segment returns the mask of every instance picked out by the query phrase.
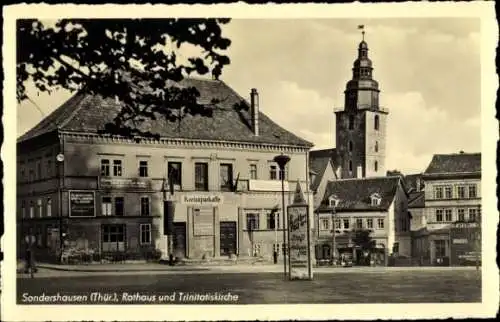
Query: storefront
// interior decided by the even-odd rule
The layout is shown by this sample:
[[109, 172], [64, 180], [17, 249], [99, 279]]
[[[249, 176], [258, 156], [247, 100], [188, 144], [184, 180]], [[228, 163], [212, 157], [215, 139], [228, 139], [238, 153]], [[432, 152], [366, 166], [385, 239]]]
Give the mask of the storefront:
[[450, 228], [450, 238], [451, 244], [450, 261], [452, 266], [466, 266], [481, 265], [481, 230], [479, 224], [475, 222], [456, 222]]

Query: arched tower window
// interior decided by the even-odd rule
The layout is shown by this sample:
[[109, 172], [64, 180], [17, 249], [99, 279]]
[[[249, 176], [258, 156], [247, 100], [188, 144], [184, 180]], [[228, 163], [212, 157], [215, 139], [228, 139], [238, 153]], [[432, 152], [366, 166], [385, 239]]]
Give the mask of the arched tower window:
[[348, 164], [348, 168], [351, 173], [353, 170], [353, 165], [351, 160], [349, 160]]
[[350, 141], [348, 143], [348, 148], [351, 153], [353, 150], [353, 143], [354, 142]]
[[378, 152], [379, 148], [378, 143], [378, 141], [375, 142], [375, 147], [374, 148], [375, 152]]
[[375, 115], [374, 122], [374, 128], [375, 130], [379, 130], [379, 116], [377, 115]]
[[378, 161], [375, 161], [374, 164], [374, 171], [377, 172], [378, 170]]
[[350, 115], [352, 116], [349, 116], [349, 128], [350, 130], [354, 129], [354, 116]]

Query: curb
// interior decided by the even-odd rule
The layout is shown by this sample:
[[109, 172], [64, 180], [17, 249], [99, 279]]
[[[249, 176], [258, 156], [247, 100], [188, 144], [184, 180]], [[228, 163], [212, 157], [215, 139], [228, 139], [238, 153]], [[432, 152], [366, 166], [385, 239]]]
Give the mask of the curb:
[[152, 271], [150, 272], [157, 271], [208, 271], [208, 268], [194, 268], [186, 269], [186, 267], [181, 267], [173, 268], [175, 267], [163, 268], [150, 268], [144, 269], [136, 268], [130, 269], [132, 268], [116, 269], [95, 269], [75, 268], [57, 267], [53, 266], [37, 265], [37, 267], [45, 269], [58, 271], [77, 272], [101, 272], [99, 273], [106, 272], [135, 272]]

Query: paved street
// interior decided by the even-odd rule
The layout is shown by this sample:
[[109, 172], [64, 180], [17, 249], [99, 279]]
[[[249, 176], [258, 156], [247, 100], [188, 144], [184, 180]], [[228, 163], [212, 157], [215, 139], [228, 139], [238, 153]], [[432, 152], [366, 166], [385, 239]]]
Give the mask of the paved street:
[[[208, 269], [191, 268], [187, 267], [177, 270], [126, 272], [84, 272], [58, 271], [42, 269], [33, 280], [18, 274], [18, 302], [40, 304], [34, 296], [45, 295], [44, 303], [67, 301], [71, 303], [119, 304], [174, 303], [188, 303], [207, 304], [211, 303], [248, 304], [267, 303], [271, 304], [288, 303], [372, 303], [481, 302], [481, 291], [480, 272], [474, 269], [428, 268], [422, 269], [362, 268], [340, 269], [322, 268], [317, 270], [313, 281], [284, 281], [278, 267], [256, 267], [245, 269], [239, 269], [219, 267]], [[56, 297], [46, 297], [58, 295], [75, 295], [88, 296], [74, 299]], [[100, 296], [91, 296], [90, 292], [100, 292]], [[186, 293], [193, 297], [185, 297]]]

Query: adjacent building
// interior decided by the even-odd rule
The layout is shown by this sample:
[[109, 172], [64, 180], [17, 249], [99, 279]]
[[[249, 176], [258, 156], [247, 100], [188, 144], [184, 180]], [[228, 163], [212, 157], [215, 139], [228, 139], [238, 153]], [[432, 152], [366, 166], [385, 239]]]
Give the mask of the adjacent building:
[[[120, 108], [120, 102], [81, 92], [76, 94], [37, 125], [17, 140], [17, 201], [18, 237], [30, 232], [36, 235], [40, 257], [56, 257], [63, 237], [66, 252], [81, 253], [100, 258], [119, 254], [120, 258], [139, 259], [153, 257], [159, 252], [166, 254], [168, 246], [164, 233], [163, 201], [170, 182], [174, 188], [173, 200], [175, 204], [173, 250], [177, 257], [200, 258], [227, 256], [272, 256], [273, 250], [283, 250], [281, 180], [283, 176], [287, 204], [298, 181], [312, 207], [312, 196], [309, 191], [308, 167], [311, 144], [282, 128], [259, 110], [258, 90], [252, 89], [249, 103], [222, 81], [191, 78], [186, 78], [175, 86], [195, 87], [200, 93], [199, 104], [210, 104], [217, 100], [212, 117], [187, 116], [176, 124], [160, 118], [146, 121], [140, 125], [141, 130], [159, 134], [159, 139], [144, 137], [129, 138], [102, 134], [106, 123], [111, 122]], [[273, 158], [282, 153], [291, 157], [283, 173]]]
[[420, 225], [415, 225], [413, 229], [414, 249], [414, 257], [419, 258], [422, 265], [462, 265], [473, 264], [480, 258], [481, 204], [481, 153], [460, 153], [454, 154], [442, 154], [434, 155], [423, 176], [425, 183], [425, 201], [424, 216]]

